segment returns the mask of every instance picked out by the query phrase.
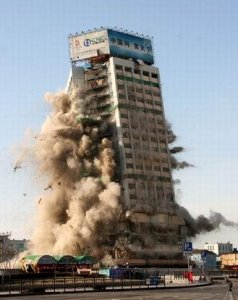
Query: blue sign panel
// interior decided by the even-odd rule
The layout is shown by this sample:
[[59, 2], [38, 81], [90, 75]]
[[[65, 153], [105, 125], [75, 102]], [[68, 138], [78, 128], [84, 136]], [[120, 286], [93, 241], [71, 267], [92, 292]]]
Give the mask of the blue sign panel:
[[205, 251], [204, 250], [201, 254], [201, 258], [204, 259], [206, 259], [207, 255], [207, 252]]
[[192, 242], [185, 242], [183, 245], [183, 251], [186, 252], [192, 252], [193, 248], [192, 246]]
[[138, 60], [138, 59], [150, 64], [153, 64], [154, 62], [152, 47], [152, 43], [151, 40], [141, 37], [136, 36], [129, 34], [108, 29], [108, 37], [110, 52], [111, 55], [117, 57], [130, 58]]

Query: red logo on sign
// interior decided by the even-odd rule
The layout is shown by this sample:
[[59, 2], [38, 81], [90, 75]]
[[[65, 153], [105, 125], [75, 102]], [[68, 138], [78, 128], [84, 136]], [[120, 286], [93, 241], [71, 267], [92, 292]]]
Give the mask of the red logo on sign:
[[76, 48], [78, 46], [80, 46], [80, 41], [79, 40], [75, 40], [75, 44]]

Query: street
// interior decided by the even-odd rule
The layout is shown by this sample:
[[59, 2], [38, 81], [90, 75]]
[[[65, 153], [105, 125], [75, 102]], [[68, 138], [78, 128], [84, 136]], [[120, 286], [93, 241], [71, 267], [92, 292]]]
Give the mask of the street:
[[[126, 299], [135, 300], [154, 300], [160, 299], [167, 300], [172, 299], [189, 300], [193, 299], [208, 300], [206, 299], [215, 300], [222, 300], [225, 298], [227, 291], [227, 286], [224, 282], [220, 282], [209, 286], [193, 288], [187, 288], [156, 290], [139, 290], [129, 291], [107, 292], [97, 292], [66, 294], [39, 295], [25, 296], [12, 296], [11, 298], [7, 297], [1, 297], [1, 299], [22, 300], [50, 299], [65, 300], [73, 300], [78, 299], [89, 300], [93, 299], [102, 300], [122, 300]], [[233, 279], [233, 291], [235, 296], [238, 297], [238, 281]]]

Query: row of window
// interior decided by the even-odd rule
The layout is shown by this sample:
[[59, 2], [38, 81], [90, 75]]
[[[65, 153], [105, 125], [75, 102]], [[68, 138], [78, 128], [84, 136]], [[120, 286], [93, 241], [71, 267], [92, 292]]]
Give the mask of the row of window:
[[[143, 88], [144, 86], [140, 84], [139, 85], [135, 84], [137, 85], [132, 84], [134, 83], [126, 82], [126, 84], [117, 83], [119, 84], [117, 86], [119, 91], [124, 92], [125, 92], [125, 88], [127, 88], [128, 95], [134, 95], [135, 93], [139, 94], [143, 94]], [[146, 94], [149, 95], [160, 96], [160, 91], [159, 89], [152, 86], [151, 85], [150, 89], [146, 88], [148, 89], [145, 88]]]
[[[161, 170], [165, 173], [169, 173], [169, 168], [162, 167], [158, 166], [148, 165], [145, 164], [145, 170], [150, 170], [154, 169], [154, 171], [161, 171]], [[143, 169], [143, 164], [135, 164], [135, 168], [138, 169]], [[126, 166], [128, 169], [133, 169], [133, 167], [134, 167], [132, 163], [127, 163]]]
[[[153, 137], [152, 137], [148, 135], [147, 136], [145, 135], [137, 136], [139, 135], [132, 135], [132, 138], [131, 135], [127, 132], [123, 132], [123, 138], [125, 139], [132, 139], [132, 142], [136, 142], [141, 140], [140, 139], [144, 142], [149, 142], [149, 141], [153, 144], [151, 145], [155, 147], [158, 146], [156, 145], [161, 143], [161, 146], [165, 148], [164, 146], [165, 142], [165, 140], [164, 138], [160, 139]], [[127, 142], [126, 140], [124, 141]]]
[[[141, 117], [134, 118], [130, 113], [130, 125], [128, 121], [128, 117], [127, 113], [122, 112], [120, 115], [121, 117], [121, 124], [122, 128], [126, 129], [130, 129], [129, 128], [131, 124], [131, 132], [133, 132], [133, 136], [139, 136], [144, 133], [146, 135], [156, 136], [157, 139], [157, 133], [159, 133], [159, 139], [161, 136], [161, 139], [165, 141], [165, 131], [157, 120], [157, 124], [153, 124], [154, 120], [148, 120], [148, 121], [144, 118], [139, 118]], [[140, 132], [137, 131], [140, 126]]]
[[[146, 140], [150, 138], [151, 142], [155, 142], [157, 143], [158, 141], [162, 143], [165, 143], [165, 134], [164, 130], [154, 127], [152, 128], [144, 127], [146, 128], [142, 128], [139, 130], [131, 129], [130, 132], [124, 128], [123, 131], [123, 137], [127, 138], [126, 137], [130, 138], [130, 136], [131, 136], [136, 139], [136, 138], [139, 139], [141, 135], [142, 136], [146, 136]], [[138, 120], [137, 127], [139, 127], [139, 122], [142, 122]], [[157, 131], [159, 133], [159, 137], [157, 133]]]
[[[163, 153], [167, 153], [167, 149], [162, 147], [163, 146], [159, 147], [158, 145], [153, 145], [150, 147], [148, 143], [143, 143], [141, 144], [137, 142], [134, 142], [133, 144], [133, 148], [138, 150], [141, 149], [146, 150], [150, 150], [156, 152]], [[124, 143], [125, 150], [126, 149], [132, 149], [132, 144], [130, 143]]]
[[120, 80], [125, 80], [125, 81], [137, 83], [147, 85], [147, 86], [158, 87], [158, 88], [160, 87], [159, 83], [149, 81], [141, 79], [139, 79], [134, 77], [130, 77], [119, 74], [116, 74], [116, 78]]
[[[150, 75], [150, 73], [147, 71], [142, 71], [141, 73], [141, 70], [137, 68], [132, 69], [131, 67], [127, 67], [125, 66], [124, 68], [125, 72], [133, 73], [132, 72], [135, 74], [141, 75], [142, 74], [144, 76], [149, 77]], [[117, 69], [115, 70], [123, 71], [123, 66], [119, 65], [116, 64], [115, 68]], [[151, 76], [153, 78], [157, 78], [158, 80], [158, 74], [156, 73], [151, 73]]]
[[161, 183], [163, 182], [167, 183], [165, 182], [171, 183], [170, 178], [168, 177], [156, 176], [151, 174], [147, 175], [149, 174], [134, 174], [136, 173], [132, 174], [131, 173], [129, 174], [124, 174], [123, 176], [126, 180], [126, 178], [131, 179], [140, 179], [148, 181], [148, 180], [152, 181], [161, 182]]
[[[135, 93], [131, 91], [129, 92], [128, 90], [128, 99], [130, 100], [142, 98], [145, 98], [141, 96], [143, 95], [135, 95]], [[152, 95], [156, 96], [160, 96], [160, 93], [157, 91], [153, 91], [146, 89], [145, 90], [145, 95], [149, 95], [152, 96]], [[125, 94], [125, 91], [121, 89], [119, 89], [118, 98], [121, 99], [125, 99], [127, 98]], [[153, 99], [151, 98], [149, 97], [149, 99]], [[159, 100], [155, 101], [158, 102], [158, 101]]]
[[[146, 200], [147, 197], [150, 201], [149, 201], [151, 204], [151, 200], [155, 200], [155, 195], [154, 190], [151, 190], [152, 194], [151, 192], [150, 195], [146, 195], [143, 197], [142, 195], [143, 200], [142, 198], [143, 202]], [[129, 196], [130, 200], [137, 200], [137, 201], [139, 200], [138, 197], [139, 196], [140, 197], [141, 195], [140, 194], [137, 196], [137, 195], [133, 193], [134, 194], [130, 193]], [[165, 200], [164, 193], [157, 193], [157, 199], [159, 200], [163, 200], [161, 201]], [[173, 195], [169, 194], [167, 194], [167, 199], [171, 199], [171, 200], [173, 199]]]
[[119, 103], [118, 106], [119, 110], [121, 108], [123, 109], [124, 108], [128, 110], [133, 110], [138, 112], [149, 113], [162, 116], [162, 111], [158, 109], [152, 108], [139, 107], [134, 105], [130, 104]]
[[[161, 102], [157, 100], [151, 98], [138, 96], [137, 97], [134, 95], [129, 95], [127, 99], [126, 95], [120, 92], [118, 95], [118, 97], [120, 100], [126, 100], [134, 102], [136, 101], [141, 103], [144, 104], [148, 104], [152, 106], [156, 106], [162, 110]], [[121, 102], [123, 101], [119, 101]]]

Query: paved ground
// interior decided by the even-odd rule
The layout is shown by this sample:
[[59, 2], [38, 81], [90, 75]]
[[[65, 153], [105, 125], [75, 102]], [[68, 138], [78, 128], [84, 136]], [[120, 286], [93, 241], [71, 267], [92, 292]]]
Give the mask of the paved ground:
[[[22, 296], [2, 297], [0, 299], [17, 300], [36, 300], [40, 299], [44, 300], [48, 299], [53, 300], [74, 300], [78, 299], [89, 300], [93, 299], [102, 300], [161, 300], [176, 300], [174, 299], [185, 300], [197, 299], [204, 300], [222, 300], [225, 298], [227, 291], [227, 285], [223, 283], [220, 283], [209, 286], [193, 288], [168, 289], [160, 290], [147, 290], [131, 291], [109, 292], [103, 292], [67, 294], [42, 295], [30, 296]], [[238, 280], [234, 280], [233, 283], [234, 284], [233, 291], [236, 298], [234, 299], [238, 299]]]

